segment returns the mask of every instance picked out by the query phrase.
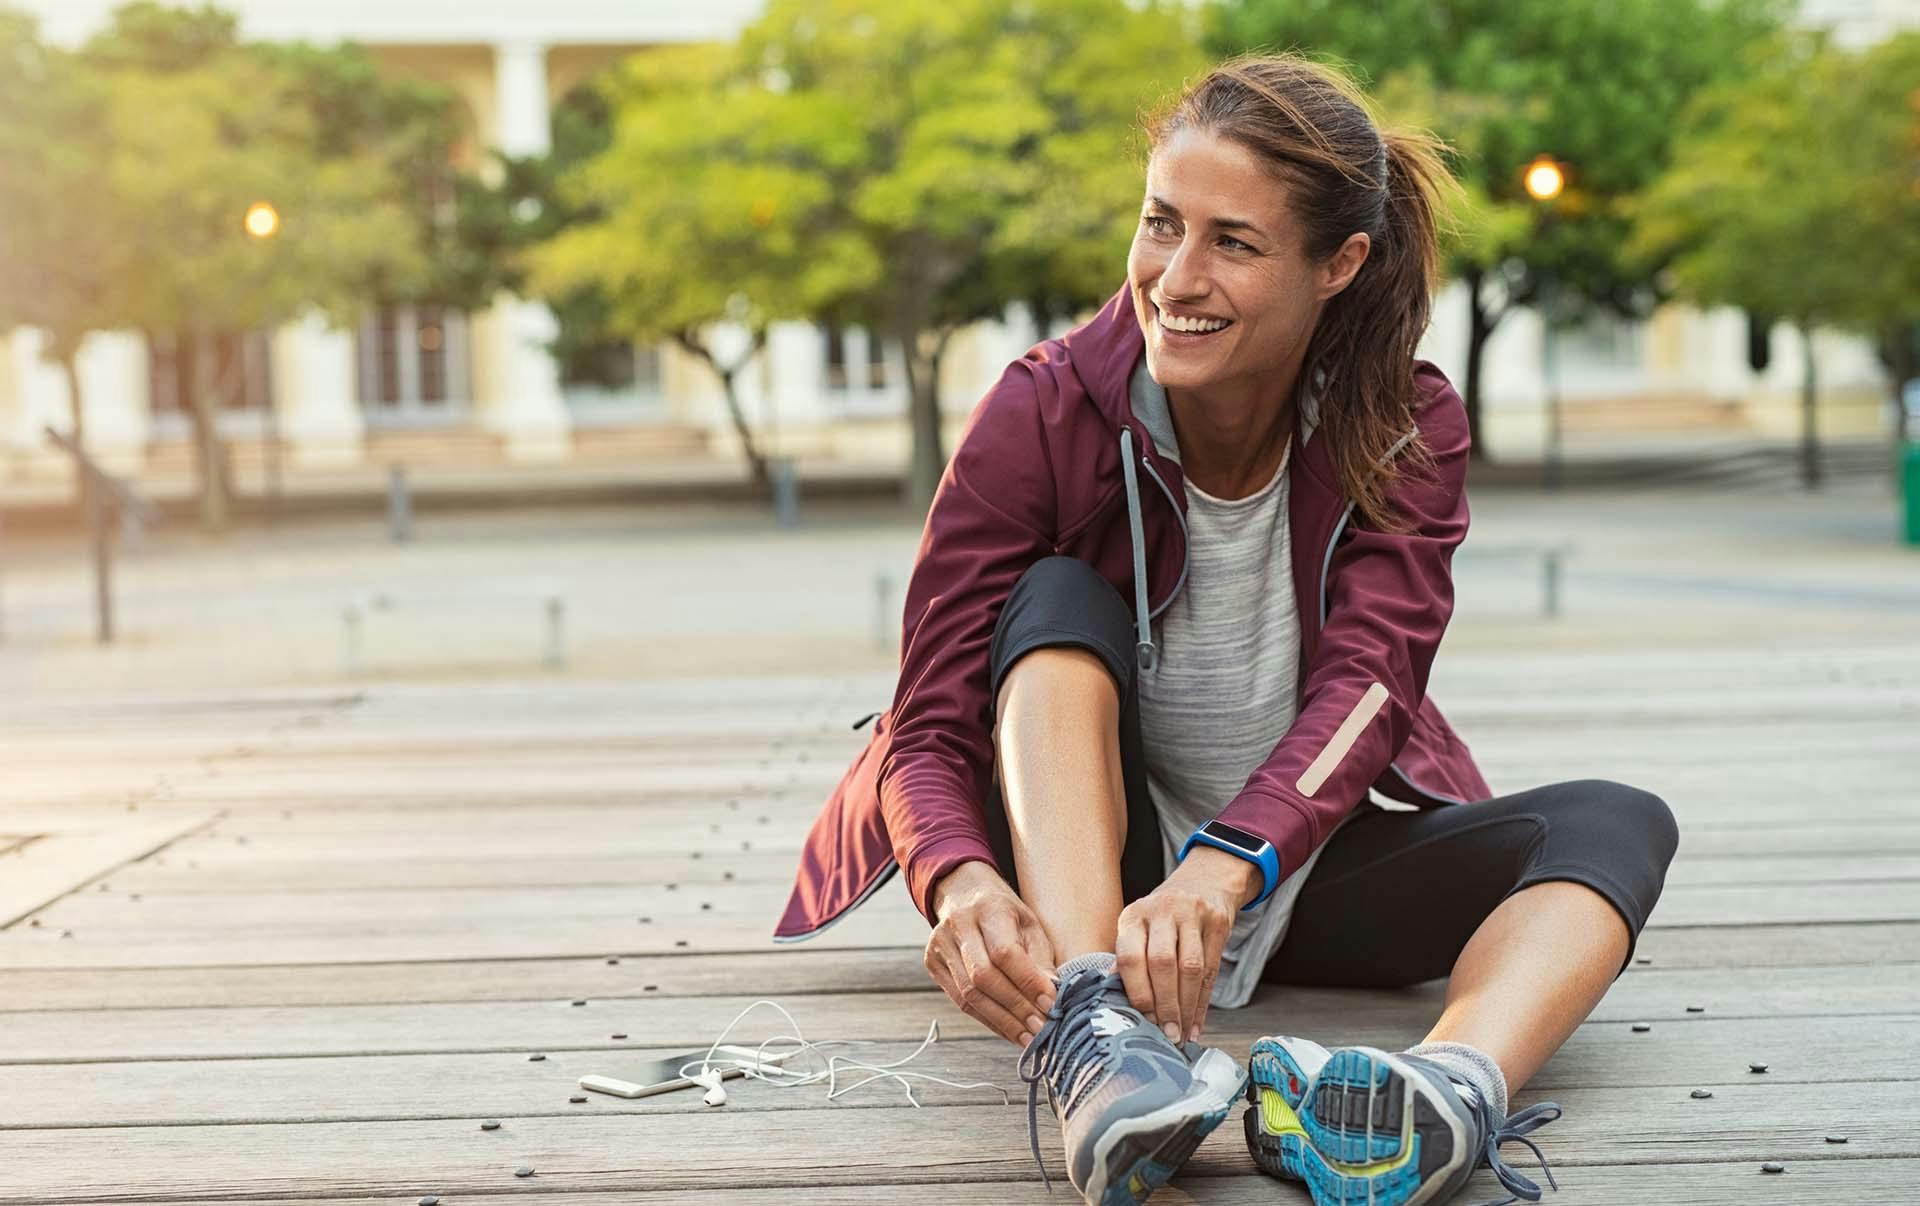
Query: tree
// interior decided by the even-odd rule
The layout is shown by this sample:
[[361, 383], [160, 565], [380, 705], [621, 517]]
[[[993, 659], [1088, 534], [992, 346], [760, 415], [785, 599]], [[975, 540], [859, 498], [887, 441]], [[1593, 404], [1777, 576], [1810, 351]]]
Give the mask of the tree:
[[[108, 82], [111, 167], [101, 183], [139, 237], [119, 288], [129, 325], [187, 335], [195, 369], [191, 413], [197, 438], [203, 524], [213, 530], [225, 525], [229, 491], [209, 349], [215, 333], [276, 325], [316, 306], [341, 321], [356, 311], [371, 284], [400, 288], [425, 276], [414, 211], [383, 157], [356, 149], [326, 155], [314, 113], [302, 103], [301, 76], [233, 41], [193, 35], [206, 24], [206, 12], [187, 15], [138, 4], [121, 10], [114, 25], [89, 47]], [[250, 237], [242, 221], [256, 202], [274, 206], [281, 225], [271, 237]], [[196, 56], [172, 53], [190, 45]]]
[[[1469, 338], [1463, 394], [1474, 430], [1479, 428], [1484, 344], [1512, 308], [1539, 304], [1545, 279], [1557, 293], [1630, 317], [1644, 317], [1662, 300], [1657, 263], [1626, 251], [1626, 207], [1667, 162], [1675, 120], [1691, 94], [1737, 70], [1744, 49], [1778, 26], [1787, 6], [1780, 0], [1395, 0], [1359, 5], [1334, 0], [1240, 0], [1215, 6], [1210, 45], [1222, 53], [1262, 46], [1294, 46], [1346, 60], [1378, 83], [1384, 107], [1402, 121], [1390, 98], [1395, 89], [1418, 99], [1433, 128], [1463, 153], [1456, 164], [1474, 204], [1448, 254], [1448, 273], [1462, 280], [1469, 302]], [[1525, 166], [1543, 152], [1569, 165], [1568, 183], [1545, 235], [1522, 184]]]
[[101, 87], [71, 55], [40, 42], [32, 19], [8, 9], [0, 13], [0, 124], [0, 333], [21, 326], [41, 327], [48, 335], [42, 354], [61, 367], [69, 386], [74, 441], [86, 445], [86, 411], [76, 359], [87, 333], [113, 326], [119, 317], [117, 287], [125, 277], [135, 235], [98, 184], [107, 171], [108, 149], [102, 137], [108, 103]]
[[1837, 50], [1818, 34], [1784, 35], [1749, 61], [1750, 75], [1703, 94], [1688, 111], [1673, 165], [1636, 208], [1635, 247], [1645, 255], [1671, 260], [1670, 277], [1681, 294], [1699, 303], [1735, 305], [1790, 320], [1802, 335], [1801, 450], [1803, 481], [1810, 489], [1818, 485], [1817, 384], [1811, 339], [1815, 325], [1833, 324], [1884, 339], [1920, 320], [1920, 85], [1920, 35], [1908, 32], [1860, 54]]
[[677, 337], [733, 316], [752, 333], [781, 318], [857, 322], [892, 337], [906, 362], [914, 443], [906, 490], [914, 506], [925, 506], [944, 470], [938, 380], [942, 357], [955, 331], [1022, 299], [1042, 313], [1072, 312], [1106, 297], [1120, 277], [1141, 189], [1135, 121], [1141, 103], [1166, 92], [1200, 65], [1187, 6], [1122, 0], [775, 0], [734, 46], [647, 53], [633, 61], [614, 88], [614, 143], [578, 175], [580, 197], [598, 205], [602, 218], [565, 233], [541, 256], [547, 288], [593, 281], [607, 291], [619, 323], [632, 334]]

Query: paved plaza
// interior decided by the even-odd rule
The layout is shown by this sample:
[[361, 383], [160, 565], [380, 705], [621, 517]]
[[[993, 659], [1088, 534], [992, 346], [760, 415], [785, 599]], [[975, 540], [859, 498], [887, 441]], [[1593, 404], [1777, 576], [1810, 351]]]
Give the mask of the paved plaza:
[[[872, 506], [819, 507], [793, 532], [738, 507], [421, 514], [413, 543], [393, 545], [375, 520], [314, 521], [213, 539], [162, 529], [119, 567], [120, 642], [91, 644], [90, 585], [78, 547], [47, 535], [9, 543], [0, 566], [0, 1130], [0, 1206], [102, 1201], [459, 1203], [535, 1191], [554, 1206], [703, 1201], [881, 1203], [938, 1193], [979, 1201], [1047, 1201], [1029, 1154], [1014, 1050], [956, 1011], [920, 969], [926, 927], [896, 884], [810, 943], [771, 943], [804, 828], [864, 737], [849, 722], [889, 701], [901, 589], [919, 531]], [[1897, 1201], [1920, 1183], [1920, 552], [1898, 548], [1891, 499], [1858, 485], [1812, 499], [1787, 491], [1476, 495], [1474, 536], [1458, 564], [1459, 609], [1432, 686], [1498, 791], [1589, 775], [1622, 779], [1661, 793], [1681, 821], [1681, 850], [1633, 967], [1513, 1107], [1554, 1099], [1567, 1113], [1537, 1137], [1562, 1186], [1552, 1203]], [[685, 1093], [632, 1101], [579, 1092], [578, 1077], [702, 1046], [760, 996], [778, 999], [810, 1040], [861, 1040], [874, 1063], [907, 1056], [937, 1021], [940, 1037], [909, 1068], [984, 1088], [866, 1086], [827, 1104], [825, 1090], [732, 1082], [724, 1109]], [[1209, 1038], [1240, 1054], [1262, 1032], [1395, 1046], [1418, 1039], [1439, 1010], [1444, 981], [1390, 993], [1264, 987], [1251, 1006], [1212, 1017]], [[1232, 1118], [1156, 1202], [1302, 1203], [1306, 1194], [1255, 1174]], [[1543, 616], [1535, 546], [1569, 545], [1560, 617]], [[547, 668], [538, 581], [564, 593], [564, 666]], [[343, 609], [368, 589], [398, 601], [364, 618], [358, 666], [348, 663]], [[761, 1009], [729, 1037], [754, 1043], [787, 1027]], [[1043, 1107], [1041, 1150], [1063, 1179], [1056, 1127]], [[1484, 1172], [1462, 1201], [1499, 1196]]]

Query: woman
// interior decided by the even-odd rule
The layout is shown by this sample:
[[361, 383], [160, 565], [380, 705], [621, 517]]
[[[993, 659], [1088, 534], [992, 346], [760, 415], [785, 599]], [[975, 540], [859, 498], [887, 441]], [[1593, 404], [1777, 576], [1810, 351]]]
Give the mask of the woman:
[[[813, 827], [779, 939], [809, 937], [867, 897], [898, 869], [931, 924], [927, 970], [962, 1009], [1022, 1048], [1020, 1072], [1060, 1113], [1072, 1182], [1093, 1202], [1138, 1202], [1171, 1176], [1249, 1082], [1234, 1057], [1200, 1044], [1210, 1005], [1243, 1006], [1257, 982], [1390, 987], [1451, 974], [1445, 1009], [1424, 1042], [1403, 1052], [1326, 1048], [1299, 1036], [1261, 1038], [1251, 1050], [1246, 1139], [1261, 1169], [1305, 1182], [1317, 1203], [1428, 1203], [1450, 1198], [1483, 1162], [1510, 1191], [1534, 1201], [1542, 1191], [1502, 1161], [1498, 1148], [1560, 1114], [1550, 1103], [1507, 1117], [1507, 1102], [1583, 1020], [1628, 963], [1678, 843], [1672, 815], [1656, 796], [1606, 781], [1569, 782], [1496, 798], [1424, 690], [1452, 606], [1450, 555], [1465, 535], [1468, 434], [1461, 400], [1434, 366], [1415, 359], [1437, 273], [1436, 210], [1451, 182], [1430, 137], [1378, 130], [1348, 78], [1295, 56], [1267, 56], [1223, 64], [1152, 123], [1142, 211], [1123, 287], [1095, 318], [1015, 361], [977, 409], [933, 504], [907, 598], [902, 670], [893, 702]], [[1384, 810], [1369, 790], [1419, 808]]]

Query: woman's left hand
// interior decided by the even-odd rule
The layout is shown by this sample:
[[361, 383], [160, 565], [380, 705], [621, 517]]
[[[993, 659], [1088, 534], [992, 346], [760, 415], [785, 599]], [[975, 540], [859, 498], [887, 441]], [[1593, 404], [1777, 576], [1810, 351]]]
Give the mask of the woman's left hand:
[[1200, 1036], [1226, 940], [1240, 908], [1260, 889], [1259, 868], [1242, 859], [1211, 848], [1195, 848], [1152, 893], [1127, 905], [1120, 914], [1116, 942], [1116, 962], [1131, 1003], [1145, 1016], [1162, 1025], [1174, 1043]]

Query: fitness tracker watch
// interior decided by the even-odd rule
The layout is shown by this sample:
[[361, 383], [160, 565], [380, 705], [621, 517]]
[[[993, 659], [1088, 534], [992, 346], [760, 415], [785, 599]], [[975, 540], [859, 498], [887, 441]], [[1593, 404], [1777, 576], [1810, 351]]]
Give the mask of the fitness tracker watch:
[[1256, 864], [1261, 869], [1264, 881], [1262, 889], [1258, 895], [1242, 907], [1241, 911], [1251, 910], [1266, 900], [1276, 888], [1280, 880], [1280, 869], [1277, 853], [1271, 843], [1248, 831], [1216, 819], [1207, 822], [1193, 832], [1182, 847], [1177, 860], [1182, 862], [1195, 844], [1211, 846]]

